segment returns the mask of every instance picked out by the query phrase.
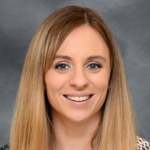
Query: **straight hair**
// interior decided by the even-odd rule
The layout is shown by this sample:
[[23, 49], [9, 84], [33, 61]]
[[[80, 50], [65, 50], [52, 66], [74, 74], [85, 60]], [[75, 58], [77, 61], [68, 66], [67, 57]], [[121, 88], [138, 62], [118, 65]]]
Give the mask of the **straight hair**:
[[52, 127], [50, 105], [47, 99], [46, 95], [44, 79], [45, 74], [50, 67], [54, 59], [56, 53], [62, 43], [71, 31], [72, 32], [75, 28], [86, 25], [90, 26], [102, 36], [109, 50], [111, 66], [111, 74], [109, 82], [109, 92], [107, 93], [107, 97], [104, 104], [101, 109], [102, 114], [99, 125], [91, 143], [93, 150], [135, 150], [135, 145], [136, 133], [135, 118], [125, 74], [123, 62], [118, 48], [112, 33], [105, 22], [96, 12], [91, 9], [77, 6], [69, 6], [60, 9], [51, 14], [40, 26], [36, 32], [29, 47], [25, 60], [18, 92], [14, 112], [11, 130], [10, 141], [10, 150], [53, 150], [54, 136], [53, 125]]

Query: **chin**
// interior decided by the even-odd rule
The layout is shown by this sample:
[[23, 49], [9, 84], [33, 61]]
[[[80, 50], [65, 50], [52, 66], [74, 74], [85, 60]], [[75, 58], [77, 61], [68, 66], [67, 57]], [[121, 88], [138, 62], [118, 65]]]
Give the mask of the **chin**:
[[81, 123], [86, 121], [91, 118], [90, 117], [90, 116], [87, 115], [87, 113], [82, 114], [84, 113], [70, 113], [70, 115], [65, 117], [72, 122], [80, 123], [81, 121]]

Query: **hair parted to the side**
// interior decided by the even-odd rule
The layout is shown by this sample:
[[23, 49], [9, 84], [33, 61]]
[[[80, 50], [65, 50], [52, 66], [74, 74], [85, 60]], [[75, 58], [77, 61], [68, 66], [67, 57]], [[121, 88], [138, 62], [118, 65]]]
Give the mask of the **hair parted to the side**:
[[136, 129], [134, 121], [134, 113], [124, 71], [124, 67], [121, 56], [113, 36], [110, 30], [106, 24], [100, 16], [94, 11], [88, 8], [84, 8], [76, 6], [69, 6], [58, 10], [51, 14], [40, 26], [34, 36], [27, 53], [24, 65], [22, 74], [18, 93], [16, 101], [16, 106], [14, 112], [13, 120], [12, 124], [10, 140], [10, 150], [53, 150], [54, 135], [51, 120], [50, 113], [47, 107], [48, 103], [45, 94], [44, 75], [48, 70], [54, 59], [56, 53], [62, 43], [70, 32], [74, 29], [80, 26], [87, 25], [95, 29], [103, 38], [107, 45], [109, 49], [111, 64], [111, 75], [109, 85], [109, 92], [107, 96], [107, 99], [104, 104], [102, 110], [102, 115], [100, 124], [91, 143], [94, 150], [134, 150], [135, 148]]

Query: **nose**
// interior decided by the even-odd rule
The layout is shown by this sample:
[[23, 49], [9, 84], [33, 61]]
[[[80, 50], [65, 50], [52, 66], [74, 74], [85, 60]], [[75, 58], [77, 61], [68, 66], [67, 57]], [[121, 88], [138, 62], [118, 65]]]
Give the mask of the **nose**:
[[88, 79], [86, 74], [82, 67], [77, 67], [79, 68], [75, 68], [72, 73], [69, 84], [71, 84], [69, 85], [78, 89], [83, 89], [88, 86], [89, 82], [88, 84]]

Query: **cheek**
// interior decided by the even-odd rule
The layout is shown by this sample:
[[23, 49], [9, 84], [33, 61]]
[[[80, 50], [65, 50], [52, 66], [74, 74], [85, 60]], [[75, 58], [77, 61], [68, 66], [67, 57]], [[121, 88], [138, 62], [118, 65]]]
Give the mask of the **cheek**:
[[96, 97], [95, 97], [96, 99], [93, 106], [93, 110], [98, 111], [101, 109], [106, 99], [107, 93], [109, 88], [108, 84], [109, 80], [109, 77], [105, 76], [105, 77], [100, 75], [99, 77], [95, 78], [95, 80], [93, 82], [95, 87], [96, 87], [95, 89]]
[[61, 76], [56, 73], [52, 70], [49, 70], [45, 75], [45, 81], [46, 89], [49, 90], [51, 89], [54, 93], [55, 92], [57, 91], [57, 93], [66, 82], [66, 78], [62, 75]]
[[45, 83], [47, 95], [49, 103], [54, 107], [58, 105], [58, 107], [60, 103], [59, 102], [60, 96], [63, 92], [64, 87], [68, 79], [66, 75], [65, 74], [61, 74], [61, 75], [55, 72], [53, 71], [55, 70], [49, 70], [45, 75]]
[[109, 73], [106, 72], [108, 71], [104, 72], [100, 72], [100, 73], [96, 75], [91, 77], [91, 81], [95, 87], [97, 87], [98, 90], [107, 89], [108, 89], [109, 77]]

